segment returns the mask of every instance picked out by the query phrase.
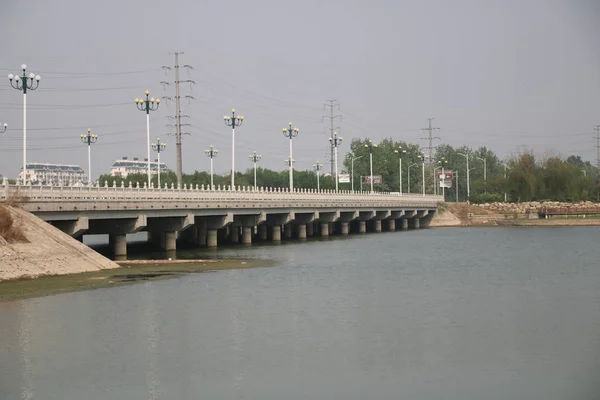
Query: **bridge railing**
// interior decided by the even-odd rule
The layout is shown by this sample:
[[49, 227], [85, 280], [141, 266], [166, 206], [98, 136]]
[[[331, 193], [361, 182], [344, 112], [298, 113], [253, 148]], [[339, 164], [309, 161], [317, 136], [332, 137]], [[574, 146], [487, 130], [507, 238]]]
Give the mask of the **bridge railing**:
[[80, 201], [167, 201], [204, 200], [216, 201], [221, 200], [227, 201], [236, 200], [326, 200], [330, 202], [340, 201], [367, 202], [393, 201], [429, 203], [442, 201], [441, 196], [416, 194], [403, 194], [384, 192], [354, 192], [346, 190], [337, 192], [333, 190], [299, 189], [291, 190], [284, 188], [270, 188], [260, 187], [255, 190], [251, 187], [235, 187], [233, 191], [230, 187], [218, 187], [210, 188], [203, 185], [193, 187], [187, 186], [180, 188], [159, 188], [115, 186], [86, 186], [76, 187], [72, 186], [14, 185], [0, 185], [0, 201], [14, 199], [18, 201], [37, 202]]

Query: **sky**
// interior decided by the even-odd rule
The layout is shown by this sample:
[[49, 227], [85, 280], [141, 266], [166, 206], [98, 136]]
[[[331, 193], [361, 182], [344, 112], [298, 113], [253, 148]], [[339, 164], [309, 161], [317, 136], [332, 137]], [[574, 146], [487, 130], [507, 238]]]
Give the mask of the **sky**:
[[[27, 95], [28, 162], [78, 164], [87, 170], [87, 148], [78, 138], [90, 128], [100, 137], [92, 149], [93, 177], [109, 172], [113, 162], [123, 157], [146, 157], [146, 120], [133, 101], [148, 88], [155, 97], [174, 96], [173, 86], [160, 85], [175, 78], [160, 67], [174, 65], [173, 52], [183, 52], [179, 63], [193, 66], [193, 70], [182, 69], [181, 80], [194, 80], [196, 85], [182, 84], [182, 96], [191, 95], [195, 100], [182, 101], [183, 113], [190, 116], [183, 140], [183, 171], [208, 170], [209, 162], [203, 151], [211, 145], [221, 151], [215, 161], [215, 172], [226, 173], [231, 169], [231, 131], [222, 120], [232, 107], [245, 117], [244, 125], [236, 130], [236, 170], [252, 167], [248, 157], [254, 150], [263, 156], [259, 166], [283, 171], [290, 144], [281, 131], [290, 121], [301, 130], [293, 142], [297, 169], [309, 169], [317, 160], [327, 165], [329, 156], [327, 100], [336, 99], [342, 120], [335, 120], [341, 136], [340, 157], [348, 151], [351, 139], [368, 137], [375, 141], [388, 137], [426, 146], [421, 129], [427, 126], [427, 118], [435, 118], [437, 144], [489, 146], [503, 158], [528, 148], [540, 154], [579, 155], [595, 163], [593, 128], [600, 123], [600, 2], [593, 0], [507, 0], [501, 1], [449, 0], [300, 0], [172, 0], [84, 1], [0, 0], [0, 37], [4, 38], [0, 60], [0, 74], [19, 73], [21, 63], [27, 64], [29, 71], [42, 76], [39, 88]], [[0, 135], [0, 173], [13, 178], [22, 166], [22, 95], [4, 78], [0, 80], [0, 123], [9, 123], [9, 130]], [[159, 137], [168, 144], [161, 160], [175, 171], [175, 140], [168, 116], [175, 115], [174, 103], [165, 100], [150, 117], [151, 141]]]

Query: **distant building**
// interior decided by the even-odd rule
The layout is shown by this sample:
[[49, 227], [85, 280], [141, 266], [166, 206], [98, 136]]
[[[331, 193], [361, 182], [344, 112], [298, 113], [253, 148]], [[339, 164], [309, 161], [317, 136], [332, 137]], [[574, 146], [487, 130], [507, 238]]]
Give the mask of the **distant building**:
[[[77, 165], [56, 164], [44, 163], [28, 163], [26, 166], [27, 171], [26, 182], [33, 184], [52, 185], [63, 185], [87, 183], [87, 176], [83, 169]], [[19, 181], [23, 182], [23, 171], [22, 168], [19, 174]]]
[[[113, 165], [110, 172], [111, 176], [119, 177], [124, 178], [131, 174], [147, 174], [148, 163], [148, 159], [139, 160], [138, 158], [134, 158], [129, 161], [127, 157], [123, 157], [121, 160], [117, 160]], [[158, 160], [150, 161], [150, 166], [151, 174], [157, 174], [158, 168]], [[168, 170], [167, 166], [161, 162], [160, 167], [161, 173]]]

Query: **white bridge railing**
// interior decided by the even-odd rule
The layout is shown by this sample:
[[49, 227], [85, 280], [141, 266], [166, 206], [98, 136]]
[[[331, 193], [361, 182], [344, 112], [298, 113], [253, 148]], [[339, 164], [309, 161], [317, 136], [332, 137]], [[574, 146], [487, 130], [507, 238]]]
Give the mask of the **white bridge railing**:
[[385, 192], [361, 192], [307, 189], [296, 189], [292, 191], [286, 188], [277, 188], [259, 187], [255, 191], [253, 187], [241, 186], [236, 187], [232, 190], [230, 186], [216, 186], [212, 188], [202, 185], [191, 186], [185, 185], [181, 188], [169, 187], [160, 188], [120, 185], [122, 186], [69, 186], [15, 185], [1, 184], [0, 189], [0, 201], [6, 201], [11, 199], [32, 202], [89, 201], [162, 201], [208, 200], [212, 201], [231, 200], [324, 200], [329, 203], [337, 201], [351, 201], [363, 203], [373, 202], [378, 203], [382, 201], [398, 203], [411, 202], [435, 204], [442, 201], [441, 196], [416, 194], [404, 194]]

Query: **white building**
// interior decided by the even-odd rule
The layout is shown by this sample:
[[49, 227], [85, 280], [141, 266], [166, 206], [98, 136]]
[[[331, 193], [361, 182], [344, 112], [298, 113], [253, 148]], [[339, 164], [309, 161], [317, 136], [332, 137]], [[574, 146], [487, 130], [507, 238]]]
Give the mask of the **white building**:
[[[44, 163], [29, 163], [26, 165], [27, 173], [26, 182], [33, 184], [54, 185], [66, 185], [80, 183], [87, 183], [87, 175], [81, 167], [77, 165], [56, 164]], [[18, 179], [23, 183], [23, 169], [21, 168]]]
[[[123, 157], [121, 160], [117, 160], [113, 165], [111, 169], [111, 176], [126, 178], [130, 174], [140, 174], [147, 175], [148, 161], [147, 157], [140, 161], [138, 158], [132, 158], [134, 159], [129, 161], [127, 157]], [[151, 175], [157, 174], [158, 168], [158, 159], [150, 162]], [[168, 170], [167, 166], [161, 162], [160, 167], [161, 172], [167, 172]]]

